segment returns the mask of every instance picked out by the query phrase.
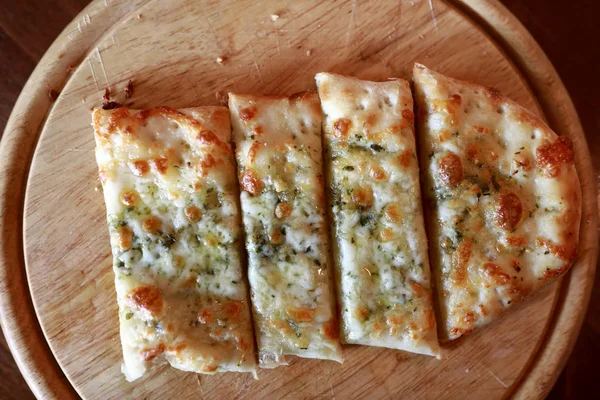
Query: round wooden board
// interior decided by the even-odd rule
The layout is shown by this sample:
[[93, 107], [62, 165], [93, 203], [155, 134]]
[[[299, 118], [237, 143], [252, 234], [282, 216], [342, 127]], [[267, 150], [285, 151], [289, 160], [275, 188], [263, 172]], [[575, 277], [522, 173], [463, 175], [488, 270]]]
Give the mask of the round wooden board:
[[[588, 149], [571, 101], [548, 60], [522, 26], [500, 4], [481, 0], [376, 2], [262, 1], [219, 2], [96, 0], [69, 25], [41, 61], [19, 99], [2, 140], [0, 172], [1, 215], [0, 300], [2, 326], [21, 370], [38, 398], [74, 398], [74, 389], [82, 398], [210, 398], [351, 397], [464, 398], [543, 397], [552, 386], [575, 341], [589, 298], [598, 250], [596, 193]], [[100, 104], [104, 89], [109, 87], [117, 100], [125, 101], [122, 90], [130, 78], [136, 84], [131, 107], [140, 108], [163, 104], [178, 107], [217, 103], [216, 92], [289, 93], [314, 88], [313, 76], [318, 71], [331, 71], [377, 80], [393, 76], [408, 78], [414, 60], [455, 77], [495, 87], [529, 109], [547, 115], [552, 128], [574, 140], [583, 195], [583, 214], [579, 255], [574, 267], [561, 284], [555, 283], [521, 307], [494, 324], [446, 347], [444, 361], [383, 349], [355, 346], [344, 347], [345, 364], [293, 358], [289, 367], [260, 371], [260, 380], [237, 374], [199, 376], [164, 367], [133, 383], [127, 383], [120, 372], [121, 354], [110, 251], [102, 195], [98, 194], [89, 109]], [[48, 99], [49, 88], [61, 91], [55, 104]], [[217, 56], [226, 59], [222, 66], [216, 63]]]

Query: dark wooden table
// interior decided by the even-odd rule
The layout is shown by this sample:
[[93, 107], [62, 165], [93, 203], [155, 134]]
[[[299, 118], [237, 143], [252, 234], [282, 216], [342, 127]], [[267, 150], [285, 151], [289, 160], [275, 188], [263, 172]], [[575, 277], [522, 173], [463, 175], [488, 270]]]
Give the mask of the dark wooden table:
[[[600, 89], [600, 25], [597, 18], [600, 13], [600, 1], [593, 0], [503, 0], [504, 4], [523, 22], [545, 51], [560, 74], [575, 104], [582, 122], [592, 154], [595, 170], [600, 173], [600, 97], [598, 93]], [[89, 0], [22, 0], [16, 1], [0, 0], [0, 136], [3, 131], [13, 106], [23, 86], [37, 63], [58, 34], [87, 4]], [[565, 368], [548, 399], [600, 399], [600, 369], [595, 363], [600, 357], [600, 274], [597, 274], [591, 301], [579, 339]], [[0, 333], [0, 399], [26, 400], [34, 398], [16, 367], [3, 337]]]

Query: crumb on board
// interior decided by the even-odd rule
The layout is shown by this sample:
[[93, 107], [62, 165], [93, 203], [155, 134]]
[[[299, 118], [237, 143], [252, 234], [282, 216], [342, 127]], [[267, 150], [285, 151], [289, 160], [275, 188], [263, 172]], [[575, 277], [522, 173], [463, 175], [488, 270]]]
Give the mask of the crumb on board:
[[228, 93], [223, 91], [218, 91], [216, 92], [215, 93], [215, 97], [220, 104], [223, 105], [227, 105], [228, 103]]
[[227, 59], [223, 56], [220, 56], [216, 58], [216, 62], [219, 64], [223, 64], [226, 60]]
[[106, 110], [110, 110], [122, 107], [122, 104], [119, 103], [114, 101], [107, 101], [109, 102], [104, 102], [102, 105], [102, 109]]
[[52, 89], [51, 88], [48, 92], [48, 95], [51, 101], [56, 101], [56, 98], [57, 100], [59, 94], [56, 90]]
[[85, 98], [82, 97], [81, 100], [82, 103], [85, 103]]
[[104, 91], [103, 97], [102, 97], [105, 102], [109, 102], [111, 97], [111, 92], [109, 87], [105, 88], [105, 93]]
[[312, 50], [310, 49], [306, 51], [306, 56], [311, 56], [312, 54]]
[[279, 19], [279, 15], [277, 14], [272, 14], [271, 16], [271, 20], [274, 21], [278, 20]]
[[137, 14], [137, 19], [140, 20], [144, 17], [143, 16], [142, 14]]
[[131, 98], [133, 94], [133, 91], [134, 89], [132, 80], [130, 79], [127, 83], [126, 87], [122, 90], [125, 94], [126, 98]]

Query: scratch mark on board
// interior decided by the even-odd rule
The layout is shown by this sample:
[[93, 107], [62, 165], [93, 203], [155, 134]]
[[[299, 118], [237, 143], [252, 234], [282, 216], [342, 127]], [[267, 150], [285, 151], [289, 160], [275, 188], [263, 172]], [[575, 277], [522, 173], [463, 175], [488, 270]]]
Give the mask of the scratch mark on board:
[[105, 66], [102, 59], [100, 51], [98, 47], [96, 47], [96, 50], [100, 64], [104, 74], [107, 83], [107, 87], [111, 85], [106, 72]]
[[86, 14], [82, 20], [83, 21], [78, 21], [77, 24], [78, 31], [81, 33], [83, 33], [85, 27], [86, 27], [90, 24], [91, 20], [90, 19], [89, 14]]
[[259, 66], [256, 60], [256, 58], [255, 53], [253, 49], [252, 42], [249, 42], [249, 44], [253, 58], [253, 62], [254, 66], [256, 69], [259, 76], [259, 81], [260, 79], [261, 83], [264, 83], [262, 76], [262, 74]]
[[352, 28], [355, 24], [355, 18], [356, 4], [356, 0], [353, 0], [352, 4], [352, 8], [351, 15], [347, 28], [346, 37], [346, 41], [345, 45], [348, 46], [350, 41], [350, 37], [352, 30]]
[[205, 18], [207, 19], [208, 26], [215, 39], [217, 46], [222, 53], [223, 51], [223, 47], [219, 38], [213, 26], [209, 17]]
[[333, 387], [331, 383], [329, 383], [332, 399], [333, 400], [335, 400], [335, 393]]
[[433, 6], [432, 0], [428, 0], [428, 2], [430, 10], [431, 18], [434, 25], [435, 31], [439, 31], [438, 30], [437, 22]]
[[279, 30], [277, 29], [277, 25], [276, 21], [273, 21], [273, 25], [275, 26], [276, 39], [277, 49], [277, 54], [280, 54], [280, 45]]
[[508, 388], [508, 385], [503, 381], [492, 371], [488, 369], [488, 372], [501, 384], [504, 388]]
[[92, 74], [95, 85], [98, 92], [100, 91], [96, 74], [92, 63], [91, 58], [88, 57], [87, 61], [88, 61]]

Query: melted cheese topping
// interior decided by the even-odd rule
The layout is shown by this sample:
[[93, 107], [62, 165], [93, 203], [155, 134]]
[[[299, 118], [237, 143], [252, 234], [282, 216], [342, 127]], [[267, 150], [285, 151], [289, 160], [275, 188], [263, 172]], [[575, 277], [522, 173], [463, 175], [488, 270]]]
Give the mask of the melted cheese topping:
[[505, 309], [547, 283], [550, 279], [565, 273], [574, 260], [578, 237], [581, 208], [580, 188], [574, 165], [573, 146], [567, 138], [557, 136], [536, 116], [500, 95], [498, 91], [454, 80], [432, 71], [421, 65], [415, 65], [414, 76], [422, 136], [421, 159], [426, 174], [426, 196], [431, 207], [430, 220], [433, 267], [439, 290], [443, 338], [454, 339], [488, 322]]
[[439, 353], [432, 301], [427, 245], [422, 212], [413, 125], [413, 103], [410, 88], [406, 81], [368, 82], [321, 72], [316, 78], [325, 118], [323, 126], [326, 152], [326, 167], [331, 194], [331, 208], [335, 229], [337, 266], [343, 337], [346, 342], [379, 346], [432, 355]]
[[242, 273], [241, 255], [242, 249], [234, 160], [230, 144], [230, 128], [227, 109], [220, 107], [195, 108], [179, 111], [162, 107], [138, 112], [122, 108], [108, 111], [95, 109], [93, 115], [96, 143], [96, 155], [103, 187], [114, 262], [115, 283], [119, 307], [120, 330], [124, 356], [123, 371], [129, 381], [139, 378], [153, 362], [166, 359], [174, 368], [201, 373], [255, 370], [254, 349], [247, 290]]
[[248, 273], [251, 290], [260, 366], [271, 368], [285, 363], [285, 354], [342, 361], [337, 331], [337, 325], [331, 279], [323, 187], [321, 155], [321, 114], [317, 94], [305, 93], [291, 98], [230, 95], [229, 102], [242, 191], [241, 200], [249, 259]]

